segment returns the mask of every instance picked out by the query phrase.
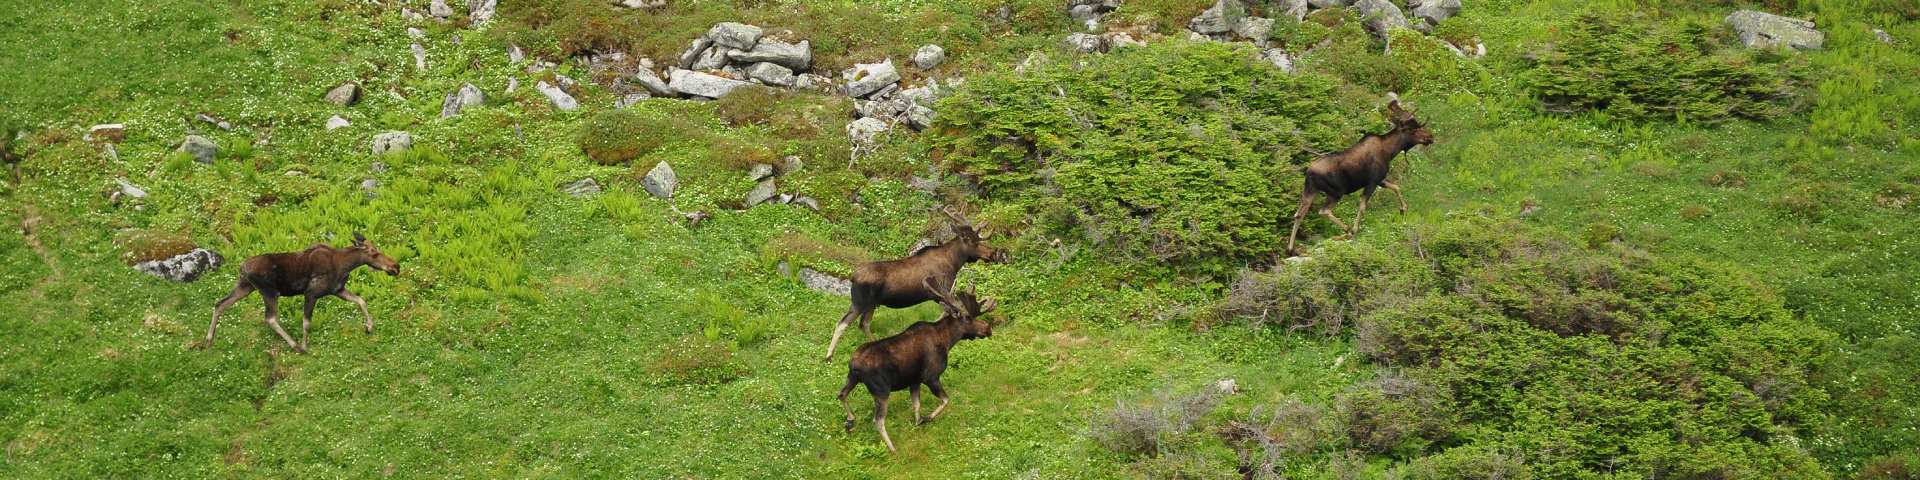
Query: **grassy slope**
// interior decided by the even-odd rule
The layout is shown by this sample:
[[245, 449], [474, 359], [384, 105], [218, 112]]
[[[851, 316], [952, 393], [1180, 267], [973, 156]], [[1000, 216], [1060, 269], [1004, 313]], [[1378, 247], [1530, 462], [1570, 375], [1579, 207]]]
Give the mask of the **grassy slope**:
[[[241, 474], [366, 477], [384, 470], [424, 476], [873, 477], [906, 470], [929, 476], [1109, 476], [1125, 463], [1079, 436], [1093, 411], [1171, 385], [1188, 388], [1232, 376], [1250, 393], [1230, 400], [1221, 416], [1290, 396], [1317, 400], [1376, 373], [1358, 361], [1333, 364], [1348, 351], [1342, 342], [1227, 326], [1199, 336], [1159, 314], [1206, 296], [1176, 288], [1116, 289], [1082, 280], [1114, 276], [1098, 259], [1080, 258], [1055, 269], [1046, 252], [1020, 252], [1019, 261], [970, 271], [1017, 322], [991, 339], [963, 344], [948, 379], [955, 393], [950, 418], [912, 428], [904, 399], [895, 399], [892, 425], [901, 458], [884, 456], [870, 427], [842, 434], [833, 395], [845, 365], [817, 361], [821, 343], [845, 300], [813, 293], [777, 275], [764, 245], [793, 231], [880, 252], [901, 251], [921, 231], [931, 200], [884, 179], [864, 189], [870, 208], [833, 210], [834, 222], [797, 209], [767, 207], [720, 216], [695, 231], [665, 224], [666, 207], [647, 199], [628, 214], [554, 192], [553, 183], [594, 174], [621, 196], [639, 190], [625, 170], [585, 163], [570, 145], [580, 115], [551, 112], [529, 88], [505, 96], [506, 57], [481, 34], [455, 47], [444, 28], [430, 27], [433, 70], [412, 73], [399, 17], [351, 2], [247, 6], [151, 1], [138, 6], [31, 4], [0, 17], [0, 43], [28, 46], [0, 56], [0, 65], [21, 73], [0, 80], [6, 111], [41, 128], [34, 154], [0, 196], [0, 222], [31, 225], [32, 236], [0, 234], [0, 335], [13, 340], [0, 353], [1, 474], [11, 477]], [[1910, 147], [1802, 147], [1803, 119], [1763, 125], [1611, 127], [1594, 118], [1539, 118], [1510, 98], [1435, 94], [1421, 99], [1422, 112], [1446, 141], [1405, 163], [1412, 216], [1371, 215], [1368, 242], [1393, 243], [1406, 222], [1433, 222], [1460, 208], [1515, 209], [1528, 198], [1544, 207], [1532, 220], [1578, 232], [1598, 223], [1620, 227], [1625, 241], [1660, 252], [1718, 257], [1747, 265], [1785, 287], [1797, 307], [1871, 350], [1880, 338], [1912, 336], [1920, 300], [1902, 281], [1919, 269], [1911, 211], [1874, 206], [1870, 196], [1905, 173], [1880, 166], [1913, 161]], [[268, 210], [285, 214], [319, 211], [301, 200], [366, 178], [365, 139], [386, 128], [407, 129], [471, 174], [514, 158], [542, 163], [541, 188], [499, 200], [528, 210], [521, 224], [537, 233], [504, 255], [523, 266], [542, 301], [449, 299], [449, 287], [361, 275], [353, 284], [371, 303], [381, 330], [364, 337], [350, 305], [327, 300], [317, 309], [313, 356], [279, 354], [252, 298], [231, 312], [217, 345], [202, 352], [183, 348], [203, 332], [207, 306], [230, 287], [232, 267], [192, 285], [171, 284], [126, 269], [112, 243], [117, 228], [134, 227], [184, 233], [234, 258], [313, 240], [293, 233], [265, 245], [234, 243], [232, 233], [258, 217], [249, 201], [264, 192], [296, 192]], [[661, 359], [700, 341], [712, 312], [701, 298], [720, 298], [774, 328], [769, 339], [734, 354], [745, 377], [715, 386], [676, 385]], [[244, 128], [213, 135], [224, 147], [248, 143], [274, 124], [271, 143], [223, 166], [170, 170], [162, 156], [184, 133], [183, 119], [198, 111], [216, 112]], [[718, 166], [699, 164], [705, 146], [687, 143], [665, 152], [688, 179], [682, 209], [737, 196], [751, 186]], [[1565, 1], [1476, 11], [1492, 48], [1510, 53], [1545, 34], [1538, 22]], [[1050, 36], [969, 36], [962, 27], [952, 42], [979, 41], [978, 53], [950, 46], [961, 68], [1014, 60], [1021, 45], [1051, 45]], [[481, 111], [437, 122], [439, 96], [471, 81], [494, 97]], [[115, 163], [76, 140], [84, 126], [111, 120], [131, 125]], [[145, 210], [114, 209], [100, 195], [116, 175], [126, 175], [155, 193]], [[369, 98], [351, 109], [331, 108], [318, 95], [345, 77], [364, 79]], [[901, 59], [917, 38], [868, 38], [828, 48], [827, 57], [883, 49]], [[374, 239], [399, 244], [439, 220], [421, 214], [376, 225]], [[1810, 214], [1781, 206], [1783, 197], [1812, 188], [1838, 190]], [[887, 333], [936, 313], [926, 307], [880, 314], [874, 330]], [[801, 182], [848, 176], [837, 158], [812, 158]], [[1159, 16], [1185, 18], [1198, 2], [1140, 2]], [[1723, 170], [1745, 174], [1744, 188], [1706, 187], [1701, 180]], [[343, 110], [356, 126], [329, 133], [317, 128], [327, 115]], [[1914, 413], [1895, 404], [1882, 413], [1911, 423]], [[1680, 213], [1694, 204], [1711, 213], [1690, 219]], [[589, 108], [607, 108], [610, 97], [586, 97]], [[401, 168], [383, 182], [429, 171]], [[904, 12], [940, 12], [940, 8], [902, 4]], [[904, 16], [938, 24], [938, 14]]]

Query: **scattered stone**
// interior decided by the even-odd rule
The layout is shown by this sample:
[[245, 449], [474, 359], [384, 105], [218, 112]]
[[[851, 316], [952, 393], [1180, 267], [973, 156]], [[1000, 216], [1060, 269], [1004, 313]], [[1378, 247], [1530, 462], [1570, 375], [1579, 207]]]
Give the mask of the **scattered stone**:
[[705, 51], [694, 63], [691, 68], [693, 70], [715, 70], [727, 67], [730, 60], [728, 55], [736, 50], [723, 46], [717, 45]]
[[761, 27], [733, 22], [723, 22], [714, 26], [705, 33], [704, 37], [710, 40], [715, 44], [738, 50], [753, 50], [763, 33]]
[[841, 296], [851, 296], [851, 282], [807, 267], [800, 267], [797, 275], [804, 285], [816, 291]]
[[1275, 9], [1279, 12], [1287, 16], [1294, 18], [1296, 21], [1303, 20], [1308, 11], [1309, 5], [1309, 0], [1279, 0], [1276, 4]]
[[1214, 386], [1219, 393], [1231, 395], [1238, 392], [1237, 383], [1234, 379], [1229, 378], [1217, 381]]
[[510, 94], [517, 90], [519, 83], [518, 79], [515, 77], [508, 77], [508, 81], [507, 85], [504, 90], [505, 92]]
[[1462, 7], [1460, 0], [1408, 0], [1412, 15], [1418, 20], [1411, 27], [1422, 32], [1430, 33], [1433, 27], [1437, 26], [1442, 22], [1458, 14]]
[[357, 83], [349, 82], [331, 89], [324, 97], [326, 101], [342, 106], [349, 106], [356, 102], [360, 96], [360, 89]]
[[214, 126], [223, 130], [232, 130], [233, 126], [228, 122], [222, 119], [204, 113], [200, 113], [196, 118], [200, 121]]
[[670, 200], [677, 186], [677, 176], [667, 162], [661, 161], [647, 173], [641, 182], [643, 188], [656, 197]]
[[1222, 35], [1233, 31], [1240, 21], [1247, 16], [1247, 5], [1241, 0], [1217, 0], [1213, 5], [1191, 20], [1188, 25], [1188, 30], [1210, 36]]
[[217, 268], [225, 261], [219, 254], [203, 248], [196, 248], [189, 252], [166, 259], [141, 262], [135, 265], [134, 269], [168, 280], [185, 283], [194, 281], [207, 272]]
[[734, 62], [749, 64], [763, 62], [770, 62], [797, 72], [810, 70], [812, 58], [810, 42], [804, 40], [796, 44], [792, 44], [770, 40], [762, 40], [749, 50], [737, 50], [727, 52], [726, 57]]
[[842, 73], [842, 77], [845, 82], [844, 91], [849, 97], [864, 98], [889, 86], [895, 86], [901, 78], [891, 61], [889, 57], [880, 63], [858, 64]]
[[101, 124], [90, 127], [88, 133], [83, 136], [83, 141], [107, 143], [110, 144], [119, 142], [124, 139], [125, 132], [125, 128], [124, 124], [116, 123], [111, 124]]
[[798, 205], [813, 211], [819, 211], [821, 207], [818, 201], [814, 198], [803, 196], [796, 196], [791, 200], [791, 204]]
[[703, 210], [691, 212], [681, 214], [686, 220], [688, 228], [697, 228], [704, 220], [711, 218], [711, 214]]
[[1295, 68], [1291, 56], [1281, 49], [1277, 48], [1271, 48], [1263, 51], [1261, 55], [1261, 59], [1270, 63], [1284, 71], [1290, 73], [1295, 73]]
[[913, 57], [914, 64], [919, 68], [924, 70], [936, 67], [944, 61], [946, 56], [944, 49], [936, 45], [926, 45], [919, 48], [915, 53]]
[[401, 13], [402, 13], [403, 18], [410, 22], [417, 22], [423, 20], [425, 17], [421, 14], [411, 9], [403, 8]]
[[428, 11], [429, 15], [441, 21], [445, 21], [452, 16], [453, 12], [452, 8], [447, 4], [445, 0], [431, 0]]
[[773, 198], [777, 193], [775, 181], [771, 179], [767, 179], [762, 181], [752, 190], [745, 196], [745, 206], [752, 207], [764, 203]]
[[337, 115], [333, 115], [325, 123], [325, 129], [329, 131], [350, 126], [350, 122], [346, 119]]
[[1410, 24], [1400, 9], [1388, 0], [1359, 0], [1352, 5], [1364, 20], [1363, 21], [1368, 30], [1383, 38], [1387, 36], [1390, 30], [1396, 28], [1411, 28]]
[[595, 179], [588, 177], [571, 183], [563, 188], [563, 192], [574, 197], [584, 197], [598, 194], [602, 192], [602, 187]]
[[412, 147], [412, 138], [407, 132], [395, 131], [388, 131], [376, 135], [371, 142], [371, 150], [374, 155], [381, 156], [390, 153], [408, 150]]
[[739, 88], [751, 85], [751, 83], [690, 70], [674, 69], [669, 72], [669, 87], [673, 90], [684, 94], [712, 98], [719, 98]]
[[878, 134], [888, 129], [888, 123], [872, 117], [865, 117], [848, 124], [846, 128], [851, 139], [856, 146], [869, 146], [874, 144]]
[[114, 179], [118, 185], [118, 189], [115, 193], [116, 197], [121, 197], [139, 199], [147, 197], [148, 193], [142, 188], [132, 183], [124, 177]]
[[652, 9], [666, 6], [668, 0], [622, 0], [614, 3], [627, 8], [642, 9]]
[[1097, 35], [1086, 33], [1073, 33], [1066, 37], [1065, 42], [1070, 48], [1083, 53], [1097, 53], [1105, 51], [1106, 47], [1104, 39]]
[[410, 38], [417, 40], [425, 39], [425, 32], [419, 28], [413, 27], [408, 27], [406, 31]]
[[[678, 92], [674, 90], [652, 70], [647, 67], [643, 66], [634, 72], [631, 76], [634, 82], [639, 84], [653, 95], [667, 97], [677, 96]], [[643, 63], [651, 63], [643, 61]]]
[[1752, 48], [1772, 48], [1778, 46], [1784, 46], [1802, 50], [1814, 50], [1821, 49], [1824, 43], [1824, 33], [1816, 30], [1814, 22], [1749, 10], [1740, 10], [1729, 15], [1725, 20], [1738, 34], [1745, 45]]
[[1269, 18], [1255, 17], [1248, 17], [1235, 25], [1234, 33], [1240, 37], [1250, 41], [1256, 45], [1263, 47], [1267, 46], [1275, 20]]
[[498, 0], [469, 0], [469, 17], [471, 24], [478, 26], [489, 22], [496, 13]]
[[748, 77], [763, 84], [784, 87], [792, 86], [795, 81], [795, 77], [792, 71], [786, 67], [770, 62], [759, 62], [746, 69], [746, 73]]
[[552, 85], [544, 81], [539, 81], [534, 88], [549, 99], [552, 104], [556, 109], [564, 111], [570, 111], [579, 108], [577, 100], [560, 88]]
[[1309, 0], [1308, 3], [1315, 8], [1336, 8], [1345, 7], [1353, 3], [1351, 0]]
[[796, 76], [794, 88], [804, 90], [808, 90], [826, 93], [831, 93], [834, 89], [831, 78], [814, 74], [808, 73]]
[[625, 95], [620, 99], [616, 101], [615, 108], [627, 108], [651, 97], [651, 96], [645, 93], [634, 93]]
[[379, 180], [372, 178], [367, 178], [361, 182], [360, 187], [365, 197], [369, 199], [377, 198], [377, 191], [379, 187]]
[[1113, 49], [1141, 46], [1147, 45], [1144, 42], [1138, 40], [1129, 33], [1124, 31], [1115, 31], [1102, 34], [1102, 38], [1104, 39], [1110, 50]]
[[523, 50], [516, 44], [511, 44], [508, 51], [510, 63], [519, 63], [525, 60], [525, 55]]
[[423, 46], [419, 43], [415, 43], [410, 46], [415, 63], [416, 70], [426, 70], [426, 52]]
[[795, 155], [791, 155], [784, 158], [779, 169], [779, 175], [791, 175], [802, 170], [804, 166], [804, 162], [801, 157]]
[[921, 104], [915, 103], [910, 105], [905, 113], [906, 118], [910, 127], [915, 129], [922, 130], [930, 128], [937, 114], [934, 110]]
[[468, 108], [479, 106], [484, 102], [486, 96], [475, 86], [469, 83], [464, 85], [456, 91], [448, 94], [443, 103], [441, 118], [447, 118], [458, 114]]
[[1107, 14], [1119, 8], [1120, 0], [1068, 0], [1068, 16], [1081, 25], [1088, 31], [1093, 31], [1097, 30], [1101, 19]]
[[187, 135], [178, 149], [178, 151], [189, 152], [197, 162], [208, 164], [212, 164], [216, 156], [218, 148], [214, 142], [204, 137], [196, 135]]
[[1876, 28], [1872, 30], [1872, 32], [1878, 40], [1889, 45], [1895, 43], [1894, 38], [1889, 33], [1882, 29]]
[[761, 163], [755, 163], [749, 168], [748, 177], [748, 181], [760, 181], [774, 176], [774, 169], [772, 165]]

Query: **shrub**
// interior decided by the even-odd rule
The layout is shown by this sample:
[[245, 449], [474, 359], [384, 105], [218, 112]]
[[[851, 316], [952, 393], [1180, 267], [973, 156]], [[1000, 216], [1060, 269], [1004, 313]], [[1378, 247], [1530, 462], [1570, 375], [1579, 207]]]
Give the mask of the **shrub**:
[[1131, 403], [1117, 402], [1114, 408], [1103, 413], [1095, 419], [1089, 434], [1098, 443], [1110, 450], [1133, 457], [1155, 457], [1187, 447], [1193, 440], [1188, 436], [1201, 426], [1200, 422], [1217, 406], [1221, 399], [1219, 390], [1204, 387], [1194, 393], [1178, 395], [1168, 391], [1160, 392], [1150, 399]]
[[1280, 325], [1292, 330], [1316, 329], [1325, 334], [1338, 335], [1354, 320], [1385, 304], [1401, 300], [1426, 288], [1429, 280], [1422, 269], [1399, 256], [1392, 255], [1364, 244], [1345, 242], [1328, 244], [1314, 259], [1298, 264], [1282, 264], [1269, 271], [1248, 271], [1242, 273], [1216, 308], [1218, 314], [1247, 321], [1256, 325]]
[[130, 265], [142, 262], [169, 258], [192, 251], [196, 244], [190, 239], [180, 234], [147, 230], [127, 230], [116, 235], [115, 243], [122, 252], [122, 260]]
[[582, 151], [591, 159], [603, 165], [623, 164], [642, 155], [655, 151], [670, 141], [696, 131], [682, 121], [677, 121], [663, 113], [633, 109], [615, 109], [596, 112], [589, 116], [583, 124], [577, 140]]
[[1662, 23], [1638, 16], [1588, 13], [1560, 27], [1560, 35], [1547, 50], [1535, 54], [1523, 78], [1535, 96], [1551, 111], [1597, 110], [1620, 119], [1673, 119], [1713, 121], [1736, 116], [1760, 119], [1776, 118], [1791, 111], [1803, 79], [1798, 63], [1789, 56], [1773, 52], [1731, 48], [1724, 27], [1699, 23]]
[[732, 353], [726, 345], [708, 340], [698, 335], [684, 337], [660, 351], [646, 366], [647, 373], [651, 376], [649, 383], [655, 386], [710, 386], [723, 384], [742, 377], [748, 373], [745, 367], [732, 358]]
[[1450, 401], [1446, 392], [1437, 386], [1399, 375], [1389, 375], [1356, 386], [1339, 397], [1336, 410], [1350, 447], [1374, 454], [1391, 453], [1404, 458], [1422, 451], [1429, 445], [1447, 436], [1457, 420], [1450, 417]]

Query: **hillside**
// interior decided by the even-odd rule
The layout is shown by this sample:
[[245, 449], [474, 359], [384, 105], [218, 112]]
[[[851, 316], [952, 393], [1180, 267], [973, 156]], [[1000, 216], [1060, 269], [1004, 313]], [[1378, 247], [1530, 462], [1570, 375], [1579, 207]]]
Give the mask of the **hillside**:
[[[1920, 6], [1893, 0], [1636, 1], [964, 0], [698, 0], [74, 1], [0, 8], [0, 126], [0, 338], [0, 477], [1250, 478], [1916, 478], [1920, 463], [1920, 83]], [[820, 358], [849, 297], [835, 292], [862, 262], [898, 258], [953, 237], [948, 209], [979, 225], [1010, 260], [967, 264], [958, 280], [997, 302], [993, 337], [959, 342], [943, 378], [953, 401], [936, 421], [916, 426], [904, 391], [890, 401], [891, 454], [866, 420], [845, 431], [837, 393], [857, 345], [943, 316], [935, 303], [877, 311], [871, 338], [852, 327], [830, 362]], [[399, 275], [360, 269], [347, 284], [375, 319], [368, 334], [357, 306], [336, 297], [318, 301], [304, 355], [266, 326], [258, 294], [226, 311], [213, 342], [202, 344], [213, 305], [234, 288], [246, 257], [350, 243], [357, 232], [400, 263]], [[1390, 129], [1390, 91], [1436, 139], [1397, 156], [1389, 178], [1405, 192], [1379, 191], [1352, 240], [1323, 216], [1306, 215], [1300, 258], [1283, 253], [1309, 161]], [[299, 337], [300, 299], [282, 297], [280, 322]], [[853, 414], [865, 420], [873, 402], [856, 390]], [[1353, 223], [1357, 192], [1333, 211]]]

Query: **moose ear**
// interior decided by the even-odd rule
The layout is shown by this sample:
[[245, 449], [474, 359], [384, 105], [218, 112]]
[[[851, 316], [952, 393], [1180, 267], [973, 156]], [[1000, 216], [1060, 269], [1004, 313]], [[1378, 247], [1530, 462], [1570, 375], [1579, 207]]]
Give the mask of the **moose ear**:
[[359, 232], [353, 232], [353, 241], [355, 245], [365, 245], [367, 242], [366, 238]]
[[991, 312], [997, 307], [997, 301], [994, 299], [987, 299], [981, 304], [979, 313], [984, 314]]

